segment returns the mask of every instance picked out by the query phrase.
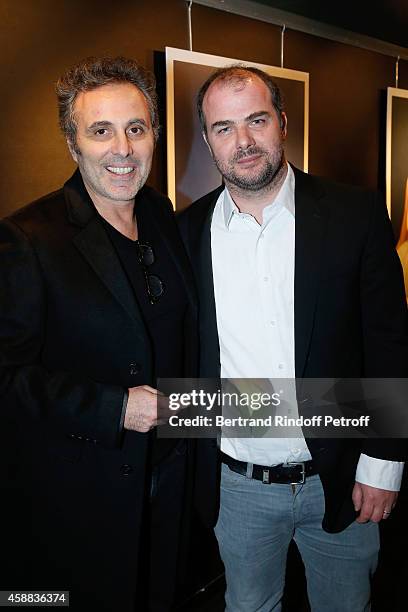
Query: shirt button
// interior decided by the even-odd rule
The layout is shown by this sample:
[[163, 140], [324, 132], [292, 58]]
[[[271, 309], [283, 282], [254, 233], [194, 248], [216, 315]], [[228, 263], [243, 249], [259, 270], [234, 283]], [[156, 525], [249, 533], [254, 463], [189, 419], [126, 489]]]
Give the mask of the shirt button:
[[135, 376], [136, 375], [140, 372], [141, 368], [140, 364], [136, 363], [131, 363], [129, 366], [129, 372], [131, 376]]
[[279, 369], [283, 369], [284, 368], [284, 364], [283, 363], [279, 363], [278, 366]]
[[263, 277], [264, 282], [268, 282], [269, 281], [269, 277], [268, 276], [264, 276], [266, 277]]
[[271, 320], [270, 323], [273, 327], [274, 326], [276, 325], [276, 321], [275, 320]]
[[128, 464], [123, 464], [120, 469], [121, 473], [122, 476], [126, 477], [130, 475], [133, 471], [133, 467], [132, 466]]

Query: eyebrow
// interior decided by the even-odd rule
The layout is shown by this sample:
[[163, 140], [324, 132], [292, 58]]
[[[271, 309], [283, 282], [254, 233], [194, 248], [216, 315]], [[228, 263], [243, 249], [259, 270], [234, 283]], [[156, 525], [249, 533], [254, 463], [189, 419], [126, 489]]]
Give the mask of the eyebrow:
[[250, 121], [256, 118], [261, 117], [266, 115], [269, 116], [272, 114], [268, 111], [262, 110], [261, 111], [255, 112], [251, 114], [245, 118], [246, 121]]
[[[112, 122], [104, 120], [100, 121], [96, 121], [86, 128], [86, 132], [91, 132], [95, 130], [112, 126], [113, 124]], [[127, 122], [126, 128], [132, 125], [141, 125], [147, 128], [147, 124], [145, 120], [141, 118], [133, 118]]]
[[[243, 120], [247, 122], [253, 120], [256, 118], [261, 117], [266, 115], [269, 116], [272, 114], [268, 111], [264, 110], [260, 110], [250, 114]], [[234, 121], [230, 120], [222, 120], [214, 122], [211, 126], [212, 130], [218, 127], [224, 127], [235, 124], [234, 123]]]

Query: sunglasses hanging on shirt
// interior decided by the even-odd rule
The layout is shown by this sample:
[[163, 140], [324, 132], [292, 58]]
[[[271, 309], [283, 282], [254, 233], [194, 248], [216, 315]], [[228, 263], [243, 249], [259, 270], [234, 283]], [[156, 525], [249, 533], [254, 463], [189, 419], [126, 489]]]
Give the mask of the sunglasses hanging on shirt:
[[165, 286], [162, 280], [157, 275], [149, 273], [148, 268], [155, 262], [155, 258], [153, 248], [147, 243], [141, 243], [137, 240], [138, 254], [139, 262], [142, 268], [145, 280], [147, 294], [151, 304], [155, 304], [163, 294], [165, 289]]

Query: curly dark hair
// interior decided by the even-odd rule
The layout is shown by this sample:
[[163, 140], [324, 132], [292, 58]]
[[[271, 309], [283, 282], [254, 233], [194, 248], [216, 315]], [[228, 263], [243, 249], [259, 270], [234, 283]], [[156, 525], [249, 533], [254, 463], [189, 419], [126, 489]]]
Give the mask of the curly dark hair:
[[58, 100], [59, 114], [59, 124], [67, 140], [71, 145], [75, 147], [77, 127], [74, 108], [76, 98], [80, 92], [86, 92], [107, 84], [116, 83], [131, 83], [141, 91], [147, 102], [153, 131], [156, 141], [159, 133], [158, 100], [155, 85], [155, 78], [153, 74], [140, 65], [134, 60], [122, 57], [88, 57], [77, 64], [60, 77], [56, 84], [56, 92]]

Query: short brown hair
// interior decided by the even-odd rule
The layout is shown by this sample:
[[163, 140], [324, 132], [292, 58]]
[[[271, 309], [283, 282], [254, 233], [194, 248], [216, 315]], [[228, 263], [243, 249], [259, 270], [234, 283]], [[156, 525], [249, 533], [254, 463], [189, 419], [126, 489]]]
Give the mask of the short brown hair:
[[86, 92], [111, 83], [130, 83], [139, 89], [147, 101], [153, 131], [156, 140], [159, 132], [158, 106], [154, 75], [132, 59], [121, 57], [110, 58], [106, 57], [88, 57], [77, 64], [60, 77], [56, 84], [59, 112], [59, 123], [62, 131], [70, 144], [75, 146], [77, 126], [74, 110], [74, 105], [76, 98], [80, 92]]
[[244, 82], [248, 77], [248, 75], [254, 75], [261, 79], [268, 88], [271, 94], [272, 103], [278, 115], [281, 127], [283, 127], [282, 114], [284, 107], [283, 95], [280, 89], [270, 76], [265, 72], [255, 67], [237, 64], [232, 65], [220, 68], [211, 74], [201, 87], [197, 95], [197, 108], [202, 131], [207, 135], [205, 116], [203, 110], [203, 104], [204, 98], [211, 84], [218, 80], [227, 82]]

